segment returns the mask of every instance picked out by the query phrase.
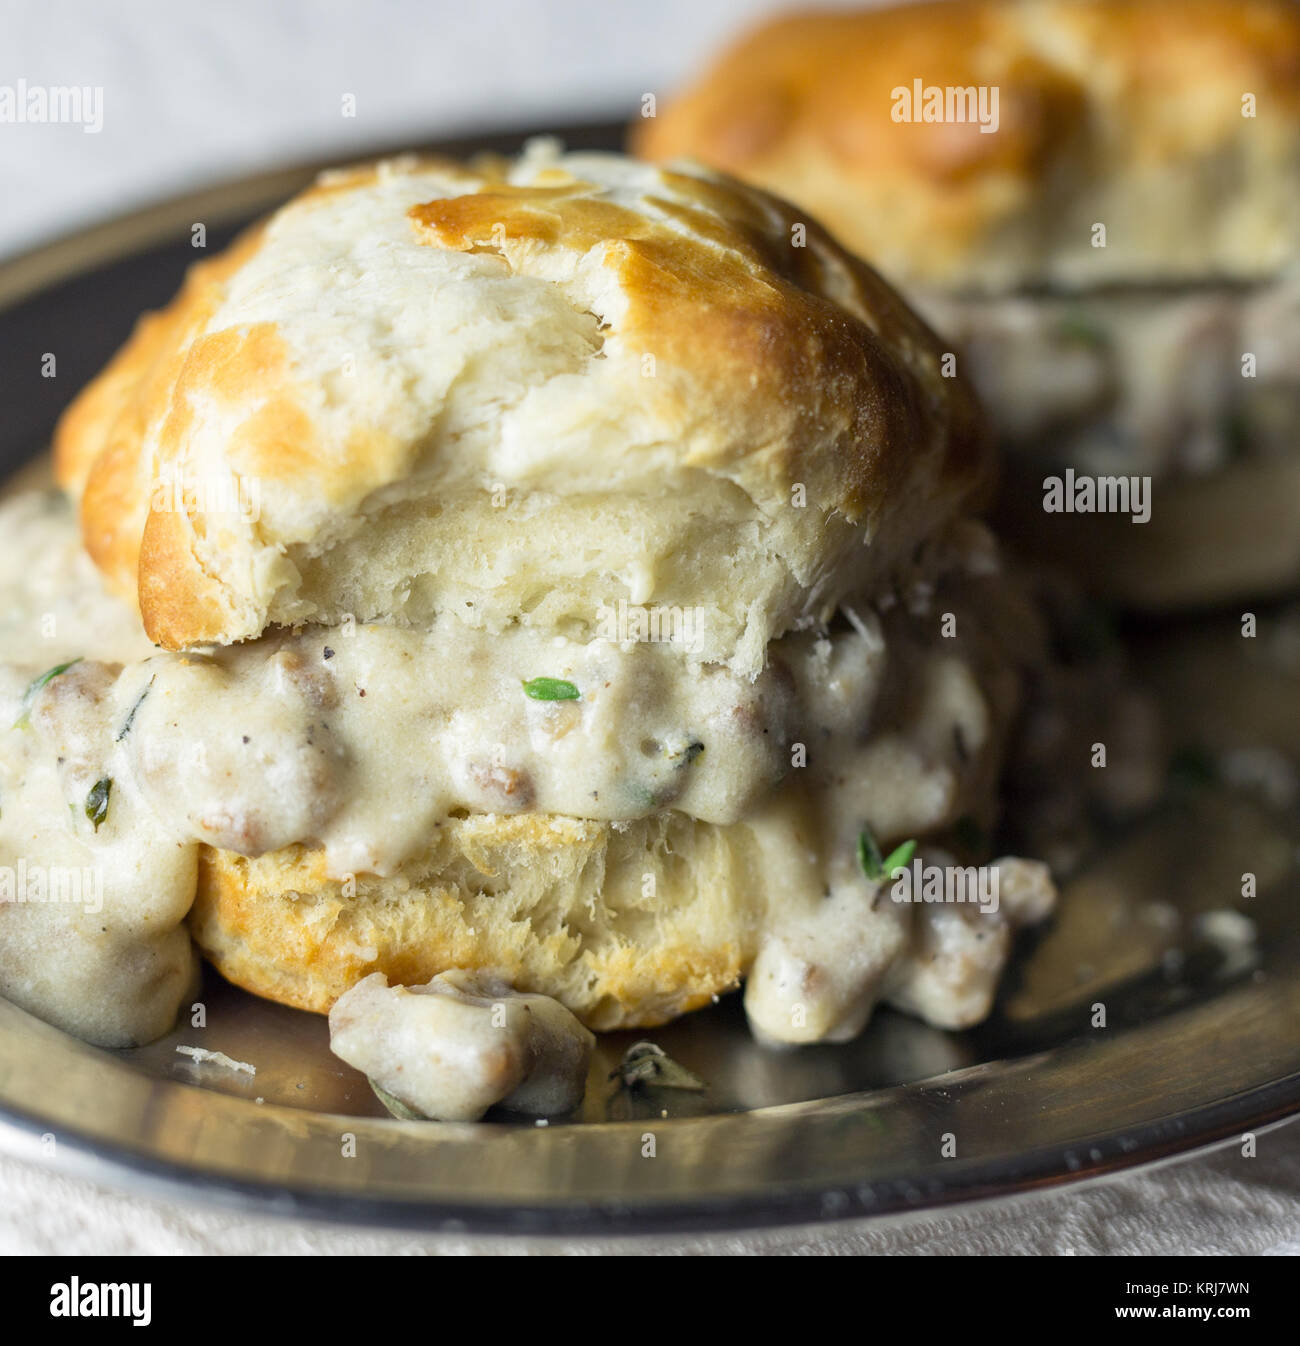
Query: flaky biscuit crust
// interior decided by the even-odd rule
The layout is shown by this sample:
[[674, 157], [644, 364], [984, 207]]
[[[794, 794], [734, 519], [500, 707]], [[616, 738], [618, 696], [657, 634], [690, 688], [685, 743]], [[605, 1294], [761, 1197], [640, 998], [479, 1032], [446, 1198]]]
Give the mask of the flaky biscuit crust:
[[[1270, 275], [1300, 254], [1300, 6], [1284, 0], [954, 0], [845, 13], [804, 13], [769, 22], [741, 40], [679, 97], [634, 127], [634, 149], [658, 161], [688, 155], [779, 192], [808, 209], [893, 280], [959, 290]], [[914, 91], [916, 80], [925, 88], [998, 88], [998, 128], [987, 134], [974, 122], [894, 120], [894, 90]], [[1105, 247], [1096, 246], [1093, 226], [1107, 225]]]
[[[878, 277], [787, 204], [733, 181], [600, 155], [561, 156], [542, 147], [520, 162], [391, 161], [328, 176], [221, 257], [197, 267], [169, 309], [143, 319], [131, 341], [64, 416], [55, 444], [59, 479], [80, 496], [86, 547], [117, 590], [136, 596], [147, 633], [167, 649], [250, 639], [271, 625], [370, 619], [419, 625], [438, 609], [491, 628], [522, 620], [581, 628], [598, 602], [699, 603], [717, 610], [704, 658], [759, 668], [767, 641], [861, 587], [971, 502], [988, 480], [989, 456], [966, 385], [941, 368], [942, 345]], [[256, 492], [256, 518], [178, 500], [165, 483]]]

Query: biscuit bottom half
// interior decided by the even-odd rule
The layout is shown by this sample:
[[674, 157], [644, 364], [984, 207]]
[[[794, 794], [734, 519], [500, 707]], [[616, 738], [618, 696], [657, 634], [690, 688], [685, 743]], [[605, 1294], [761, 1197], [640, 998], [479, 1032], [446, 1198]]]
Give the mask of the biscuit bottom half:
[[[552, 995], [595, 1031], [654, 1027], [704, 1005], [749, 978], [744, 1005], [758, 1035], [779, 1042], [845, 1040], [860, 1031], [876, 1004], [887, 1001], [941, 1027], [965, 1028], [988, 1015], [1015, 927], [1046, 916], [1054, 894], [1044, 865], [1009, 858], [967, 873], [1000, 876], [1001, 907], [898, 904], [888, 888], [846, 875], [827, 890], [818, 885], [819, 823], [807, 800], [786, 800], [753, 822], [717, 826], [672, 813], [624, 825], [556, 817], [481, 815], [448, 821], [427, 861], [396, 878], [359, 877], [352, 886], [325, 878], [316, 855], [298, 848], [255, 859], [203, 849], [190, 929], [199, 947], [227, 979], [260, 996], [322, 1014], [359, 979], [380, 970], [395, 984], [419, 985], [450, 967], [488, 972], [522, 991]], [[952, 856], [933, 847], [919, 853], [936, 869], [954, 869]]]

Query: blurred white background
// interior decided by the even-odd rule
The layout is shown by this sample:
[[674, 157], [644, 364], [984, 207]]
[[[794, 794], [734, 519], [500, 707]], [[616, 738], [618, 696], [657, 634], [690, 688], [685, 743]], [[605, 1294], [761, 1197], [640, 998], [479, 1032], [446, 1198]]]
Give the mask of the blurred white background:
[[[632, 117], [647, 90], [661, 96], [690, 77], [721, 43], [754, 18], [783, 7], [780, 0], [348, 0], [222, 0], [222, 4], [163, 0], [0, 0], [0, 86], [103, 86], [103, 131], [90, 135], [77, 125], [0, 124], [0, 253], [5, 254], [171, 192], [296, 159], [347, 154], [396, 141], [601, 116]], [[355, 95], [356, 118], [343, 117], [343, 95]]]

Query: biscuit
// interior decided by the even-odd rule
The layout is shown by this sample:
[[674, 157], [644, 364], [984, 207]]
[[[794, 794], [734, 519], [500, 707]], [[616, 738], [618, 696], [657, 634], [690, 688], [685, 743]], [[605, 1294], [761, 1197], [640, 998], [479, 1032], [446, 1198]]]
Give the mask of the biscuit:
[[[1268, 276], [1300, 255], [1300, 8], [1286, 0], [1050, 0], [1025, 4], [957, 0], [845, 12], [813, 12], [776, 19], [742, 38], [682, 94], [633, 128], [633, 148], [656, 162], [688, 156], [790, 197], [896, 282], [955, 291]], [[924, 121], [912, 107], [917, 81], [923, 90], [997, 90], [997, 122]], [[1106, 225], [1105, 247], [1096, 246], [1096, 224]]]
[[441, 611], [493, 632], [513, 623], [588, 633], [600, 606], [626, 602], [699, 609], [708, 638], [698, 657], [755, 673], [769, 641], [788, 629], [828, 617], [843, 596], [877, 583], [924, 538], [981, 497], [992, 463], [971, 396], [960, 378], [945, 377], [942, 344], [871, 270], [783, 201], [701, 170], [670, 171], [603, 154], [562, 155], [544, 143], [516, 163], [398, 160], [326, 176], [223, 257], [198, 267], [168, 310], [149, 319], [62, 419], [55, 447], [59, 479], [79, 495], [86, 546], [116, 589], [136, 598], [148, 636], [168, 649], [253, 639], [269, 626], [375, 621], [421, 627]]

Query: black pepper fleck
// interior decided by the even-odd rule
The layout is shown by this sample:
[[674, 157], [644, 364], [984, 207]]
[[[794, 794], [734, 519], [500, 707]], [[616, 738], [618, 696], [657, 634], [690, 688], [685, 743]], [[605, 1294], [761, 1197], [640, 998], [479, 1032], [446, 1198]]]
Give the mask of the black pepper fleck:
[[327, 646], [323, 648], [323, 658], [328, 660], [334, 657], [335, 651], [331, 648]]

